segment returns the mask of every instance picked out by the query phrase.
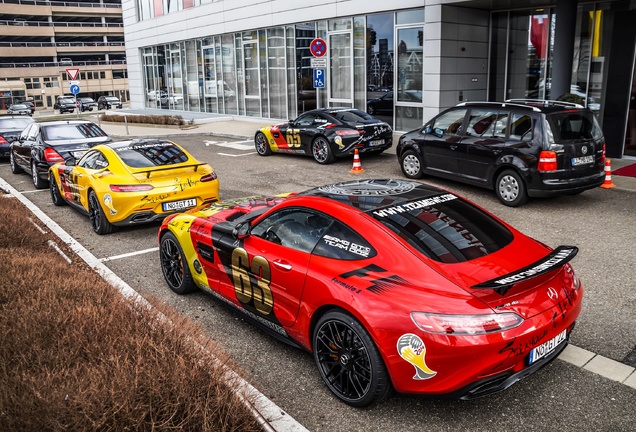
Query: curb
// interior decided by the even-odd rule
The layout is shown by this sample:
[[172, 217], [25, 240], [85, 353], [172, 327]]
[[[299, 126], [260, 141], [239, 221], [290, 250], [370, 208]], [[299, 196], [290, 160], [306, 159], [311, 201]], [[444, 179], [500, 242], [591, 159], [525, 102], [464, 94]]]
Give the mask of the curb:
[[[151, 304], [72, 237], [61, 227], [21, 193], [15, 189], [0, 177], [0, 189], [19, 200], [23, 204], [52, 232], [63, 242], [69, 246], [79, 257], [111, 285], [119, 291], [126, 299], [152, 310], [154, 309]], [[208, 353], [223, 370], [229, 381], [238, 383], [236, 390], [240, 398], [262, 426], [266, 432], [308, 432], [308, 430], [237, 374], [225, 365], [212, 353]], [[253, 407], [242, 395], [250, 395], [256, 401]], [[157, 312], [160, 319], [170, 322], [164, 315]], [[207, 351], [204, 347], [191, 340], [199, 349]]]

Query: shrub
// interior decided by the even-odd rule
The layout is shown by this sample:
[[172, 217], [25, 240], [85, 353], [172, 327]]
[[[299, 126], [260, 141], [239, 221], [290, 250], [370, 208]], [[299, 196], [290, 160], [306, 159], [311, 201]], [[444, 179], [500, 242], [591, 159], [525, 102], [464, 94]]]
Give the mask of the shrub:
[[181, 126], [187, 124], [181, 115], [130, 115], [108, 114], [100, 114], [100, 120], [102, 121], [123, 123], [127, 121], [129, 123], [149, 124], [158, 125], [172, 125]]

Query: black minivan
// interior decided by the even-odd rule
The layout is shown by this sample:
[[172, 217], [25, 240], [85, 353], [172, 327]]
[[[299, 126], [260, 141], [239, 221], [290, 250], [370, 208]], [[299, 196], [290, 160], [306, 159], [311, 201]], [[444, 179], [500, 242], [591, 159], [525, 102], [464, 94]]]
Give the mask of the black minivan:
[[514, 207], [524, 204], [529, 197], [541, 197], [576, 194], [601, 185], [604, 181], [605, 141], [603, 133], [592, 111], [579, 105], [565, 102], [516, 99], [503, 102], [465, 102], [444, 111], [429, 121], [421, 128], [407, 133], [400, 137], [396, 150], [402, 171], [407, 178], [420, 178], [425, 174], [456, 180], [492, 189], [503, 204]]

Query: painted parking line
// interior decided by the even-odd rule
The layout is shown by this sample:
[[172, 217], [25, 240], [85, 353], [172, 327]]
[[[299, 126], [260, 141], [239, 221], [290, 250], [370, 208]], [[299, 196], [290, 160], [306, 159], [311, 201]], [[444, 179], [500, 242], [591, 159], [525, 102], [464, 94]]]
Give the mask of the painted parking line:
[[247, 152], [249, 153], [236, 154], [218, 153], [219, 155], [233, 157], [240, 157], [248, 155], [256, 154], [258, 152]]
[[227, 148], [238, 150], [245, 150], [254, 145], [253, 141], [228, 142], [207, 141], [204, 141], [205, 145], [208, 146], [212, 145]]
[[154, 252], [159, 250], [159, 247], [155, 247], [151, 248], [138, 251], [127, 253], [109, 257], [99, 259], [102, 263], [119, 259], [126, 258], [130, 257], [147, 253]]

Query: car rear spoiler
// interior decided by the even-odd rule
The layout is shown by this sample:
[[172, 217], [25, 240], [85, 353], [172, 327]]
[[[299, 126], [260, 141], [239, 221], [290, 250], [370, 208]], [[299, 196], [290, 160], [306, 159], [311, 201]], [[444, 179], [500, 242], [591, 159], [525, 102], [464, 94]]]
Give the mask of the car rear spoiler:
[[505, 293], [515, 284], [547, 273], [565, 264], [575, 257], [578, 252], [578, 248], [574, 246], [559, 246], [545, 257], [521, 269], [488, 281], [472, 286], [473, 289], [493, 289], [501, 294]]
[[133, 172], [136, 174], [146, 174], [146, 178], [150, 177], [151, 173], [159, 171], [176, 169], [189, 168], [193, 167], [195, 172], [197, 171], [199, 166], [205, 165], [207, 163], [198, 163], [196, 164], [187, 165], [179, 166], [170, 166], [162, 168], [153, 168], [148, 170], [144, 170]]

